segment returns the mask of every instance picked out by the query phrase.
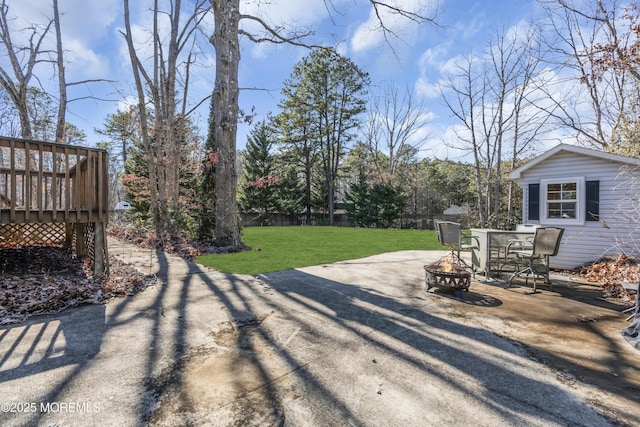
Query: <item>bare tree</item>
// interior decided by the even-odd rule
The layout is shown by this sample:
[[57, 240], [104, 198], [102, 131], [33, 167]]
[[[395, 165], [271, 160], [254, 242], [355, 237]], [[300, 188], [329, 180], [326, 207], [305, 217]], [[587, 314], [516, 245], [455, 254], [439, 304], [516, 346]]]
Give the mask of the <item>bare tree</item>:
[[[459, 140], [454, 146], [472, 153], [475, 166], [476, 200], [481, 226], [485, 225], [491, 214], [498, 213], [502, 204], [502, 166], [510, 148], [512, 152], [512, 166], [516, 155], [522, 152], [533, 140], [532, 136], [542, 131], [545, 121], [534, 123], [535, 113], [530, 103], [532, 78], [537, 71], [537, 56], [531, 57], [531, 34], [501, 31], [489, 44], [486, 55], [477, 56], [469, 55], [450, 76], [441, 89], [441, 94], [448, 108], [461, 124], [455, 131]], [[509, 147], [504, 142], [508, 140], [513, 141]]]
[[13, 102], [11, 100], [7, 91], [0, 90], [0, 134], [11, 137], [18, 138], [21, 136], [21, 127], [19, 118]]
[[[285, 43], [308, 47], [311, 43], [302, 42], [313, 33], [310, 31], [296, 32], [290, 29], [272, 26], [259, 17], [240, 13], [240, 0], [210, 0], [215, 19], [215, 29], [211, 41], [216, 51], [216, 76], [212, 104], [215, 110], [212, 115], [210, 137], [215, 143], [214, 153], [216, 160], [215, 180], [216, 188], [215, 229], [216, 244], [223, 246], [230, 246], [236, 249], [243, 248], [238, 222], [236, 192], [237, 186], [237, 173], [235, 161], [237, 121], [239, 109], [238, 102], [238, 67], [240, 59], [239, 36], [243, 35], [255, 42]], [[376, 0], [368, 0], [378, 18], [381, 30], [387, 39], [394, 36], [393, 29], [386, 25], [383, 18], [385, 13], [390, 13], [418, 23], [435, 23], [434, 16], [427, 16], [426, 7], [417, 12], [398, 7], [396, 3]], [[263, 32], [253, 33], [239, 27], [240, 20], [253, 21]], [[331, 7], [331, 0], [326, 0], [327, 8]]]
[[401, 95], [397, 87], [389, 86], [384, 91], [382, 96], [373, 99], [370, 110], [370, 115], [364, 129], [364, 139], [380, 181], [394, 181], [400, 167], [409, 163], [411, 155], [418, 151], [430, 135], [420, 133], [426, 120], [426, 109], [422, 102], [416, 102], [409, 88]]
[[540, 106], [561, 126], [572, 131], [577, 141], [601, 149], [608, 149], [614, 132], [622, 120], [629, 101], [629, 76], [636, 72], [633, 68], [620, 68], [616, 70], [603, 68], [602, 53], [608, 49], [603, 46], [609, 46], [619, 53], [630, 47], [630, 33], [622, 33], [617, 30], [621, 23], [617, 13], [620, 7], [617, 0], [606, 1], [600, 0], [538, 0], [546, 12], [548, 19], [542, 22], [550, 28], [543, 28], [546, 38], [546, 50], [543, 54], [546, 63], [556, 74], [553, 80], [544, 82], [538, 88], [546, 94], [546, 102]]
[[[554, 128], [550, 123], [552, 116], [537, 107], [540, 94], [538, 89], [540, 77], [540, 65], [542, 60], [539, 51], [539, 37], [532, 32], [527, 35], [529, 53], [523, 57], [521, 72], [517, 84], [510, 95], [513, 107], [513, 117], [511, 121], [511, 157], [508, 171], [515, 169], [522, 158], [533, 151], [538, 149], [538, 143], [542, 137]], [[507, 213], [513, 214], [516, 207], [514, 203], [514, 192], [516, 185], [514, 181], [508, 179], [507, 202]], [[546, 110], [553, 112], [553, 106]]]
[[21, 136], [28, 139], [32, 137], [32, 130], [28, 106], [27, 93], [34, 74], [34, 69], [38, 63], [49, 61], [47, 57], [43, 57], [48, 51], [44, 50], [43, 44], [53, 24], [53, 20], [49, 20], [43, 27], [33, 26], [24, 30], [30, 32], [27, 46], [15, 45], [12, 36], [15, 30], [10, 28], [9, 6], [6, 0], [2, 0], [0, 4], [0, 39], [10, 64], [10, 70], [0, 66], [0, 84], [8, 94], [19, 116], [21, 128]]
[[[140, 57], [132, 31], [129, 4], [129, 0], [124, 0], [125, 31], [122, 33], [127, 43], [138, 100], [137, 112], [141, 129], [142, 142], [145, 150], [148, 169], [150, 200], [150, 209], [157, 227], [164, 228], [168, 226], [171, 215], [179, 211], [179, 168], [180, 150], [184, 135], [184, 115], [177, 113], [186, 111], [186, 97], [181, 98], [183, 105], [179, 106], [177, 73], [179, 68], [180, 55], [193, 38], [196, 30], [206, 11], [206, 0], [196, 1], [193, 5], [193, 10], [186, 20], [181, 21], [182, 1], [178, 0], [173, 2], [169, 11], [161, 11], [157, 0], [153, 1], [153, 27], [151, 35], [152, 62], [148, 64]], [[161, 17], [168, 17], [169, 25], [168, 46], [163, 45], [165, 38], [160, 32]], [[191, 59], [188, 55], [187, 64], [187, 73]], [[182, 89], [187, 92], [186, 84]]]
[[446, 105], [453, 115], [460, 123], [461, 127], [453, 128], [458, 141], [455, 148], [461, 148], [471, 152], [474, 160], [474, 175], [476, 187], [476, 208], [479, 214], [481, 227], [485, 225], [487, 220], [486, 203], [482, 190], [483, 186], [483, 168], [491, 159], [484, 159], [482, 149], [484, 142], [477, 119], [482, 113], [482, 104], [479, 102], [485, 98], [486, 88], [482, 74], [477, 74], [474, 69], [474, 59], [470, 56], [466, 56], [464, 63], [458, 63], [454, 72], [444, 84], [440, 91]]
[[[24, 29], [15, 29], [10, 27], [9, 5], [7, 0], [0, 0], [0, 41], [9, 63], [8, 67], [0, 66], [0, 85], [7, 93], [17, 113], [21, 127], [21, 136], [25, 139], [46, 137], [57, 142], [64, 142], [67, 138], [66, 112], [69, 103], [84, 98], [97, 98], [89, 96], [68, 100], [67, 89], [71, 86], [99, 82], [109, 82], [104, 79], [93, 79], [71, 82], [66, 80], [61, 18], [57, 0], [52, 0], [53, 16], [41, 25], [33, 24]], [[56, 123], [51, 132], [38, 132], [38, 128], [43, 129], [42, 123], [38, 123], [38, 108], [31, 105], [33, 94], [38, 94], [38, 98], [44, 97], [57, 102], [57, 111], [51, 124]], [[54, 73], [58, 81], [58, 95], [48, 92], [40, 83], [43, 78], [40, 66], [45, 63], [53, 64]], [[23, 32], [28, 33], [27, 43], [23, 44], [17, 43], [12, 36]], [[55, 49], [45, 49], [52, 27], [55, 34]], [[38, 66], [39, 74], [34, 71]]]

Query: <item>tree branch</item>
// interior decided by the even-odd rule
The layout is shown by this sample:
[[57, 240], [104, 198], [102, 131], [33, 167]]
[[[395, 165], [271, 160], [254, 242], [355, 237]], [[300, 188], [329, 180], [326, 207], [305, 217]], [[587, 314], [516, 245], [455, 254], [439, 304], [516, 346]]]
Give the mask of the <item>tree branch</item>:
[[295, 34], [291, 37], [287, 37], [280, 34], [280, 29], [275, 29], [273, 28], [260, 18], [250, 15], [240, 15], [240, 19], [247, 19], [258, 23], [273, 37], [257, 37], [245, 30], [239, 29], [238, 33], [245, 36], [255, 43], [261, 43], [266, 42], [278, 44], [290, 44], [296, 46], [308, 48], [326, 48], [325, 46], [315, 45], [305, 43], [298, 41], [314, 34], [315, 33], [311, 31], [301, 34]]

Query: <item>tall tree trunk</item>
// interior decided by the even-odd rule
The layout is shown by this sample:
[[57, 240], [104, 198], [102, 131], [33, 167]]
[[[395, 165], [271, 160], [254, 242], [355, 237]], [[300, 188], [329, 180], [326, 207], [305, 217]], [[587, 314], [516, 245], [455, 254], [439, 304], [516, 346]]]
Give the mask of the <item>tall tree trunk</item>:
[[156, 160], [152, 146], [148, 126], [148, 122], [145, 92], [141, 77], [141, 73], [140, 64], [137, 59], [133, 39], [130, 20], [129, 0], [124, 0], [124, 15], [126, 32], [125, 36], [128, 47], [138, 98], [138, 106], [139, 122], [141, 129], [142, 142], [145, 150], [145, 155], [148, 167], [150, 200], [150, 208], [156, 224], [160, 221], [160, 214], [158, 204], [158, 181], [156, 171]]
[[152, 82], [146, 82], [152, 97], [154, 108], [154, 124], [152, 132], [154, 141], [153, 147], [154, 153], [157, 182], [158, 202], [158, 219], [156, 222], [156, 228], [166, 229], [169, 227], [170, 219], [168, 212], [167, 197], [167, 192], [170, 186], [167, 174], [167, 166], [168, 158], [166, 150], [170, 142], [167, 137], [168, 125], [166, 121], [167, 107], [165, 98], [166, 90], [163, 77], [164, 57], [159, 35], [159, 0], [154, 0], [153, 15], [153, 59]]
[[244, 246], [240, 237], [236, 193], [237, 188], [236, 151], [236, 140], [238, 113], [238, 68], [240, 57], [238, 27], [240, 17], [239, 8], [239, 0], [211, 0], [215, 21], [215, 28], [212, 42], [216, 51], [216, 74], [215, 87], [212, 95], [214, 100], [215, 110], [213, 116], [214, 124], [213, 128], [215, 145], [216, 167], [215, 171], [216, 191], [215, 218], [215, 241], [218, 246], [229, 246], [236, 250], [241, 250]]
[[55, 141], [59, 143], [65, 142], [66, 113], [67, 101], [67, 95], [65, 71], [60, 20], [58, 5], [58, 0], [53, 0], [54, 18], [54, 22], [56, 37], [56, 42], [57, 60], [56, 62], [58, 74], [59, 94], [58, 113], [56, 129]]
[[311, 199], [312, 177], [312, 166], [310, 161], [306, 161], [305, 164], [305, 213], [306, 225], [312, 225]]

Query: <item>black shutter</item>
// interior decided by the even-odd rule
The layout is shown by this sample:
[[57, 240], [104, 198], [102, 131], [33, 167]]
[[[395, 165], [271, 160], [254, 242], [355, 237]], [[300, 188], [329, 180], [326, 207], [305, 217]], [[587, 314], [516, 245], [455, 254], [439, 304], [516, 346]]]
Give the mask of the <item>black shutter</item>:
[[528, 220], [540, 220], [540, 184], [529, 184], [528, 189]]
[[599, 221], [599, 181], [586, 181], [586, 216], [585, 214], [586, 221]]

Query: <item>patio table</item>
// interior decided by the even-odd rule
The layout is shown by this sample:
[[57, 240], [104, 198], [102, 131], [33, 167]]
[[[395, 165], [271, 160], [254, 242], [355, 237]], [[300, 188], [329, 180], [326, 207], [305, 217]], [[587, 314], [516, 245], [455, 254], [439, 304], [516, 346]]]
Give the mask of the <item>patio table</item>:
[[536, 230], [528, 231], [521, 231], [490, 229], [471, 229], [472, 236], [477, 237], [478, 249], [472, 249], [472, 264], [475, 268], [484, 271], [486, 279], [502, 272], [507, 264], [506, 249], [509, 242], [513, 240], [522, 240], [533, 239]]

